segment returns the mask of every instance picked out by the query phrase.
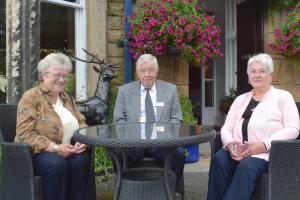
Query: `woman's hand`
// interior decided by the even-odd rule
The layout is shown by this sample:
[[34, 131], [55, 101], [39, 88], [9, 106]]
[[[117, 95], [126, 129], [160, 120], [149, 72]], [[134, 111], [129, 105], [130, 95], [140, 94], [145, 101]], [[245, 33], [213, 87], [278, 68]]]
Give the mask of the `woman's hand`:
[[248, 144], [248, 148], [245, 149], [242, 153], [242, 157], [244, 158], [252, 155], [257, 154], [265, 153], [267, 151], [264, 143], [262, 142], [256, 142], [252, 143], [246, 143]]
[[76, 150], [76, 154], [79, 154], [85, 151], [87, 147], [88, 146], [79, 142], [76, 142], [74, 146], [74, 147]]
[[69, 144], [60, 144], [59, 146], [58, 144], [57, 153], [57, 154], [61, 156], [66, 158], [71, 156], [77, 153], [75, 152], [77, 151], [76, 149], [73, 145]]
[[226, 147], [230, 153], [232, 159], [236, 161], [240, 161], [243, 157], [242, 157], [236, 153], [238, 152], [237, 149], [237, 148], [240, 143], [241, 142], [234, 141], [229, 143], [228, 143]]

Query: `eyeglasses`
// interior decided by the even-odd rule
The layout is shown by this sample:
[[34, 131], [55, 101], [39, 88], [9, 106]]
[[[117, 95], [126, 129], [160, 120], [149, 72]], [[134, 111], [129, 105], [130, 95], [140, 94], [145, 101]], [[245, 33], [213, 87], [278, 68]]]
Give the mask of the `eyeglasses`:
[[250, 75], [254, 76], [255, 75], [263, 75], [267, 74], [267, 71], [265, 70], [256, 70], [258, 71], [254, 70], [250, 70]]
[[148, 72], [150, 74], [151, 74], [157, 71], [155, 68], [152, 68], [148, 69], [139, 69], [139, 72], [143, 74], [146, 74]]
[[68, 79], [68, 75], [64, 74], [59, 74], [48, 72], [45, 73], [49, 74], [54, 78], [58, 80], [62, 78], [63, 80], [67, 80]]

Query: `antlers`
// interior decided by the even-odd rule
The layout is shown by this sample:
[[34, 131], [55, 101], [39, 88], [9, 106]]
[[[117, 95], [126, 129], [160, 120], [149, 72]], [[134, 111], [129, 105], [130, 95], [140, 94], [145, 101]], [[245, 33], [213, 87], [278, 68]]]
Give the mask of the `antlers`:
[[83, 48], [83, 50], [86, 54], [90, 56], [92, 58], [89, 60], [84, 60], [75, 56], [71, 51], [72, 50], [68, 50], [64, 48], [64, 50], [66, 53], [66, 54], [75, 59], [86, 63], [96, 64], [100, 66], [100, 70], [102, 70], [104, 68], [108, 67], [115, 68], [119, 68], [115, 66], [119, 65], [117, 64], [112, 65], [105, 63], [104, 58], [102, 61], [97, 54], [92, 53], [88, 51]]

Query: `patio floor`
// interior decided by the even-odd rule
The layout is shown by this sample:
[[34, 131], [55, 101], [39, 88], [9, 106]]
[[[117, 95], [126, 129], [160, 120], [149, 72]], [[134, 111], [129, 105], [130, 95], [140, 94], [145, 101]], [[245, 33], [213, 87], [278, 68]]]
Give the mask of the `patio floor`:
[[[189, 163], [185, 165], [184, 173], [185, 189], [185, 200], [205, 200], [207, 191], [208, 173], [210, 161], [210, 152], [209, 148], [210, 148], [208, 144], [200, 144], [200, 158], [198, 162], [194, 163]], [[113, 193], [112, 193], [114, 185], [113, 182], [113, 176], [107, 180], [103, 182], [97, 182], [97, 200], [113, 200]]]

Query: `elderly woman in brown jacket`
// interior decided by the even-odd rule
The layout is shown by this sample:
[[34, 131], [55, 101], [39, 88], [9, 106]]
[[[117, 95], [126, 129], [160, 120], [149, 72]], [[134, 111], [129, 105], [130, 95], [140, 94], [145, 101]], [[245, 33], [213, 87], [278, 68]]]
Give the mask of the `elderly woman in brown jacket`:
[[72, 70], [72, 63], [66, 55], [59, 53], [52, 53], [40, 61], [37, 68], [40, 76], [41, 82], [39, 85], [25, 92], [18, 105], [17, 120], [17, 133], [15, 139], [16, 142], [24, 142], [30, 145], [33, 153], [32, 157], [34, 168], [36, 175], [42, 176], [42, 181], [45, 199], [50, 200], [77, 200], [84, 199], [84, 195], [87, 183], [90, 166], [89, 158], [86, 152], [86, 145], [76, 142], [73, 146], [71, 143], [71, 137], [76, 129], [87, 126], [86, 125], [84, 116], [80, 114], [75, 104], [68, 94], [63, 90], [69, 74]]

